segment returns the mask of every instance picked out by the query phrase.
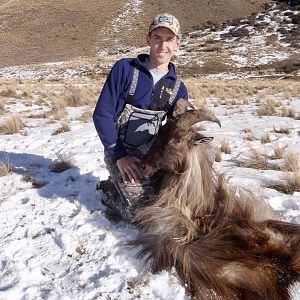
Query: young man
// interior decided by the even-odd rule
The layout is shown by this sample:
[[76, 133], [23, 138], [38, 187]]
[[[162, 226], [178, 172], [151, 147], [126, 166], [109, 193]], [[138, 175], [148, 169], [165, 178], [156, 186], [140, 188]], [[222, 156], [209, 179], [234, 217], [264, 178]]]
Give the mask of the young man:
[[177, 19], [169, 13], [156, 15], [150, 25], [146, 40], [150, 48], [150, 55], [142, 54], [133, 59], [127, 58], [117, 61], [111, 70], [105, 83], [101, 93], [93, 115], [94, 124], [105, 150], [105, 162], [109, 171], [111, 179], [101, 183], [97, 188], [103, 190], [102, 202], [111, 209], [114, 214], [118, 215], [127, 221], [131, 221], [136, 211], [155, 191], [154, 187], [159, 178], [152, 178], [151, 181], [143, 179], [140, 167], [141, 160], [146, 153], [153, 137], [161, 124], [162, 119], [171, 115], [176, 101], [180, 98], [188, 99], [187, 87], [177, 78], [174, 65], [170, 61], [175, 51], [180, 47], [181, 41], [180, 25]]

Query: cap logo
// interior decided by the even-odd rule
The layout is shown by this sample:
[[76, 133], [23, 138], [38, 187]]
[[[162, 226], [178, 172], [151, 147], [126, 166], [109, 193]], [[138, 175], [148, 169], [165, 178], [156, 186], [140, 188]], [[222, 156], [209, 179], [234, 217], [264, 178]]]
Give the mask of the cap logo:
[[160, 16], [157, 23], [166, 22], [164, 23], [169, 23], [171, 26], [173, 23], [173, 18], [169, 16]]

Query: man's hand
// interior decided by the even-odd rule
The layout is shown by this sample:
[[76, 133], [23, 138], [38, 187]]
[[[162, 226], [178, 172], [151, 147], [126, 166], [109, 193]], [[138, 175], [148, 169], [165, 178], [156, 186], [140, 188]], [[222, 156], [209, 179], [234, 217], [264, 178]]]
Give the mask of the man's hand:
[[124, 183], [125, 182], [137, 183], [140, 182], [141, 176], [140, 163], [140, 159], [134, 156], [125, 156], [117, 160], [117, 165], [122, 175]]

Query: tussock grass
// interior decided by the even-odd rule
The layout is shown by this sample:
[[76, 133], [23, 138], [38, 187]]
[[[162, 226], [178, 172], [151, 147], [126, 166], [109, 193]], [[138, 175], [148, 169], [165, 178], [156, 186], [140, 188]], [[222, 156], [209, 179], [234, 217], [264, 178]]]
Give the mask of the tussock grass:
[[299, 169], [299, 157], [298, 153], [290, 149], [289, 148], [286, 152], [284, 157], [285, 163], [282, 169], [286, 171], [288, 171], [297, 172]]
[[275, 133], [282, 134], [289, 134], [291, 129], [286, 127], [287, 128], [281, 127], [278, 129], [276, 129], [275, 127], [273, 128]]
[[[285, 152], [285, 147], [279, 147], [277, 144], [273, 145], [274, 154], [270, 157], [267, 156], [266, 153], [261, 153], [254, 149], [250, 149], [249, 158], [243, 162], [239, 162], [239, 166], [248, 168], [268, 170], [277, 170], [286, 171], [299, 172], [299, 155], [295, 151], [289, 150]], [[268, 162], [269, 159], [280, 159], [284, 157], [284, 165], [277, 166]]]
[[298, 171], [299, 172], [287, 173], [284, 176], [284, 178], [286, 183], [285, 186], [288, 193], [291, 194], [295, 192], [300, 192], [300, 172]]
[[214, 155], [215, 153], [215, 161], [217, 162], [221, 162], [222, 160], [222, 152], [220, 147], [217, 147], [215, 150]]
[[45, 112], [41, 112], [43, 113], [39, 113], [31, 114], [27, 117], [29, 118], [34, 119], [44, 119], [48, 117], [49, 115], [49, 113]]
[[231, 152], [230, 144], [229, 143], [228, 139], [224, 138], [223, 140], [222, 138], [220, 149], [220, 151], [226, 154], [230, 154]]
[[79, 107], [84, 105], [83, 99], [81, 95], [79, 90], [77, 89], [67, 89], [66, 95], [65, 97], [65, 101], [67, 106], [75, 107]]
[[27, 105], [35, 104], [43, 106], [48, 106], [52, 98], [60, 98], [64, 100], [67, 106], [81, 106], [86, 105], [94, 107], [96, 103], [105, 80], [105, 76], [99, 75], [94, 78], [72, 78], [68, 79], [56, 77], [55, 80], [49, 79], [22, 79], [22, 81], [14, 79], [0, 79], [0, 98], [19, 98], [23, 97], [26, 102], [28, 102]]
[[58, 135], [58, 134], [70, 131], [71, 129], [68, 123], [64, 122], [61, 127], [60, 127], [51, 134], [54, 135]]
[[276, 115], [276, 102], [272, 99], [268, 99], [266, 103], [261, 103], [260, 107], [259, 105], [258, 114], [260, 116], [269, 116]]
[[272, 142], [271, 141], [271, 137], [269, 132], [265, 132], [261, 139], [261, 142], [264, 144]]
[[50, 170], [53, 172], [60, 173], [65, 171], [66, 170], [74, 167], [73, 160], [72, 156], [71, 155], [67, 153], [63, 153], [59, 152], [60, 153], [56, 153], [57, 158], [54, 163]]
[[[275, 101], [275, 99], [269, 95], [282, 95], [282, 98], [291, 99], [294, 97], [298, 97], [300, 93], [300, 84], [295, 80], [286, 80], [258, 79], [250, 79], [224, 80], [220, 79], [214, 80], [199, 78], [183, 78], [186, 84], [191, 98], [201, 102], [206, 100], [211, 97], [221, 99], [225, 104], [228, 102], [235, 103], [239, 105], [244, 104], [249, 104], [250, 98], [258, 104], [264, 104], [270, 101], [269, 105], [271, 106], [267, 112], [272, 115], [275, 112], [269, 111], [280, 105], [280, 101]], [[261, 107], [262, 113], [264, 113]]]
[[284, 154], [286, 150], [286, 146], [281, 147], [279, 144], [275, 143], [272, 146], [274, 154], [274, 155], [270, 157], [273, 159], [279, 159], [283, 158]]
[[52, 99], [52, 106], [51, 113], [56, 120], [59, 120], [64, 118], [68, 115], [66, 107], [66, 104], [63, 99], [59, 98], [56, 98]]
[[254, 141], [256, 139], [253, 133], [253, 132], [250, 131], [249, 133], [248, 131], [244, 137], [245, 140], [250, 141]]
[[3, 100], [1, 98], [0, 101], [0, 115], [3, 115], [5, 112], [5, 104]]
[[20, 132], [25, 126], [25, 124], [21, 118], [20, 115], [16, 114], [7, 118], [4, 122], [4, 123], [1, 127], [1, 132], [3, 132], [5, 134], [14, 134]]
[[1, 97], [10, 98], [17, 98], [19, 97], [18, 94], [17, 94], [15, 89], [9, 88], [5, 88], [7, 89], [4, 89], [0, 91], [0, 95]]
[[76, 88], [67, 88], [65, 100], [67, 106], [75, 107], [86, 106], [95, 106], [96, 103], [98, 99], [98, 95], [100, 91], [94, 90], [90, 90], [86, 88], [81, 88], [80, 90]]
[[86, 122], [84, 123], [90, 122], [92, 121], [93, 111], [91, 110], [87, 111], [86, 111], [83, 113], [82, 114], [77, 120], [81, 121], [82, 122]]
[[242, 162], [239, 163], [240, 168], [241, 167], [257, 169], [269, 169], [268, 158], [266, 154], [259, 153], [256, 149], [250, 149], [249, 157], [246, 161]]
[[282, 183], [272, 184], [266, 186], [266, 187], [277, 190], [279, 192], [286, 194], [292, 194], [295, 192], [300, 192], [300, 172], [293, 172], [291, 173], [284, 173], [282, 177], [283, 181]]
[[284, 105], [281, 109], [281, 116], [284, 117], [289, 117], [295, 119], [297, 119], [298, 115], [294, 108], [289, 108], [285, 106]]
[[0, 160], [0, 177], [6, 176], [7, 175], [11, 173], [12, 171], [12, 167], [10, 163], [9, 158], [7, 155], [5, 161]]

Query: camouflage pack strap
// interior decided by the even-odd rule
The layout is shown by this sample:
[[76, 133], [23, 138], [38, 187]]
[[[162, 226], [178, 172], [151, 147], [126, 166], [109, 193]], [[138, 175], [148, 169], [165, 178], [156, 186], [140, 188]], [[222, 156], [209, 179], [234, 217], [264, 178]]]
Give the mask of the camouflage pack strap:
[[129, 92], [127, 99], [127, 101], [130, 105], [132, 103], [134, 94], [135, 94], [136, 89], [138, 80], [139, 70], [135, 65], [134, 70], [133, 78], [132, 80]]
[[[171, 93], [168, 92], [166, 97], [164, 92], [168, 90], [165, 85], [161, 84], [161, 89], [154, 99], [152, 101], [150, 107], [154, 110], [163, 110], [166, 112], [169, 110], [173, 103], [180, 87], [181, 81], [180, 79], [176, 79], [176, 81], [174, 87], [171, 91]], [[137, 67], [137, 63], [135, 60], [135, 65], [134, 70], [133, 77], [130, 88], [129, 93], [127, 97], [127, 102], [128, 104], [132, 104], [137, 85], [139, 73], [139, 68]], [[161, 96], [164, 94], [163, 98]]]

